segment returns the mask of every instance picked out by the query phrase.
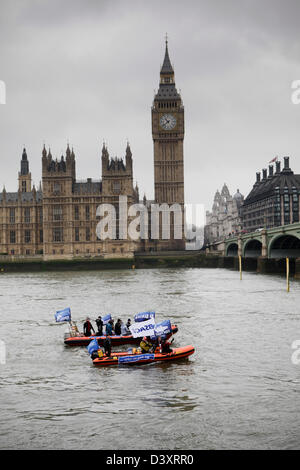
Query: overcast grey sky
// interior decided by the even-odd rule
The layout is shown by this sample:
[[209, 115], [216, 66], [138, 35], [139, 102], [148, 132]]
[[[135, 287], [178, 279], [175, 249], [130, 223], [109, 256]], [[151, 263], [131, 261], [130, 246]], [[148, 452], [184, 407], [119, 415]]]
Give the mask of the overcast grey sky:
[[138, 181], [141, 196], [153, 197], [153, 149], [151, 131], [151, 106], [155, 89], [159, 82], [159, 72], [164, 54], [164, 37], [168, 31], [170, 56], [175, 69], [176, 86], [181, 91], [185, 109], [185, 202], [203, 203], [210, 210], [215, 192], [225, 181], [233, 194], [238, 187], [245, 196], [254, 184], [256, 170], [262, 170], [274, 156], [291, 155], [290, 163], [295, 172], [300, 173], [300, 106], [291, 103], [291, 82], [300, 78], [300, 0], [247, 0], [158, 1], [154, 0], [74, 0], [70, 1], [0, 0], [0, 79], [5, 81], [7, 89], [7, 105], [0, 105], [0, 184], [5, 184], [7, 191], [16, 191], [22, 147], [26, 146], [34, 183], [38, 184], [41, 178], [41, 154], [43, 143], [51, 147], [52, 156], [59, 158], [69, 142], [74, 148], [77, 165], [77, 179], [101, 177], [100, 157], [103, 139], [107, 140], [110, 156], [124, 156], [127, 138], [131, 145], [134, 161], [134, 177]]

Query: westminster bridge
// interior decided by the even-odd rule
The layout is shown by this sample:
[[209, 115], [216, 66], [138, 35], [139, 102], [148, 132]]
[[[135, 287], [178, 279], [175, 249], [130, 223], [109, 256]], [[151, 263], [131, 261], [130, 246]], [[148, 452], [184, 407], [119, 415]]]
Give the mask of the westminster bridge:
[[291, 258], [293, 259], [300, 258], [300, 222], [288, 225], [281, 226], [268, 229], [261, 229], [257, 231], [249, 233], [242, 233], [236, 236], [232, 236], [226, 239], [217, 241], [208, 245], [206, 249], [208, 253], [217, 253], [221, 254], [225, 257], [236, 257], [241, 256], [244, 258], [257, 258], [261, 257], [271, 259]]

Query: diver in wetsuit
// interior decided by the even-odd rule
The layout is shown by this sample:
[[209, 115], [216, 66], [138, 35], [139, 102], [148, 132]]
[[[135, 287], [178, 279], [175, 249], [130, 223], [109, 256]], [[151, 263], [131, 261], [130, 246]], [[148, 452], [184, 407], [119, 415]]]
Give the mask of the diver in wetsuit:
[[102, 336], [103, 334], [103, 322], [101, 317], [100, 314], [96, 320], [96, 324], [98, 329], [97, 335]]
[[117, 335], [121, 335], [121, 326], [122, 324], [121, 319], [118, 319], [115, 325], [115, 334]]
[[84, 337], [85, 336], [91, 336], [91, 332], [92, 330], [95, 334], [95, 331], [90, 321], [90, 318], [88, 317], [87, 316], [86, 321], [83, 326]]

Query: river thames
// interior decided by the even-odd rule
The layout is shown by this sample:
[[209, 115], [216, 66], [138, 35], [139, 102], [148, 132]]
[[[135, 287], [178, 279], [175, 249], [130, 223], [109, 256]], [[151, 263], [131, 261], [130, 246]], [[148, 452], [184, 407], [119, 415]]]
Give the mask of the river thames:
[[[300, 366], [292, 363], [292, 342], [300, 338], [300, 282], [292, 282], [290, 293], [286, 293], [284, 277], [244, 273], [242, 282], [237, 272], [218, 269], [148, 269], [150, 270], [4, 274], [0, 275], [1, 339], [6, 345], [6, 362], [0, 365], [1, 385], [0, 449], [151, 449], [295, 449], [300, 447]], [[88, 314], [93, 321], [99, 314], [111, 313], [115, 320], [120, 316], [125, 321], [140, 311], [155, 310], [157, 320], [170, 319], [180, 327], [174, 342], [176, 346], [193, 344], [197, 350], [189, 359], [174, 363], [100, 369], [94, 367], [85, 348], [68, 348], [63, 344], [64, 324], [55, 324], [54, 311], [71, 307], [72, 316], [82, 331], [82, 322]]]

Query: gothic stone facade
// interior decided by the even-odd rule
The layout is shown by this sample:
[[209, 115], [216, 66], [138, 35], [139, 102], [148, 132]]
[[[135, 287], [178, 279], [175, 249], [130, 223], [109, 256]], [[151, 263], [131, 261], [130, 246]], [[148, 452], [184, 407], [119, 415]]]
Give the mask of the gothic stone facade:
[[207, 211], [206, 214], [206, 224], [204, 234], [205, 243], [208, 244], [227, 237], [233, 234], [239, 233], [242, 229], [241, 211], [244, 198], [242, 194], [237, 189], [237, 193], [232, 197], [225, 183], [220, 194], [218, 190], [215, 195], [212, 210], [211, 212]]
[[17, 192], [6, 192], [5, 187], [0, 195], [0, 253], [12, 255], [26, 255], [41, 254], [43, 250], [43, 195], [40, 187], [37, 191], [31, 182], [31, 175], [29, 171], [29, 166], [25, 148], [22, 155], [21, 166], [19, 174], [19, 187]]
[[133, 186], [132, 163], [132, 154], [128, 143], [126, 150], [125, 162], [121, 159], [111, 159], [104, 144], [102, 151], [102, 181], [96, 181], [88, 180], [84, 182], [76, 182], [75, 155], [68, 146], [66, 153], [59, 161], [53, 159], [49, 149], [48, 154], [44, 146], [42, 154], [42, 184], [43, 190], [31, 188], [31, 179], [26, 151], [23, 152], [19, 177], [19, 190], [15, 193], [8, 193], [4, 189], [0, 197], [0, 222], [1, 226], [0, 253], [18, 256], [22, 255], [29, 256], [42, 254], [45, 260], [61, 258], [100, 256], [118, 257], [131, 256], [137, 248], [135, 241], [119, 239], [117, 230], [115, 240], [108, 239], [100, 240], [96, 234], [96, 227], [99, 221], [96, 217], [96, 211], [98, 206], [103, 203], [108, 203], [115, 206], [117, 215], [116, 226], [118, 226], [118, 204], [120, 195], [127, 195], [128, 206], [139, 201], [138, 188]]
[[[151, 239], [151, 232], [148, 239], [135, 241], [119, 237], [119, 217], [118, 208], [119, 196], [127, 196], [127, 206], [139, 202], [138, 188], [133, 186], [133, 167], [131, 150], [128, 143], [124, 159], [110, 158], [106, 146], [102, 147], [102, 180], [96, 181], [89, 179], [83, 182], [76, 181], [76, 166], [74, 150], [67, 147], [66, 153], [59, 160], [53, 159], [50, 149], [47, 153], [44, 145], [42, 153], [42, 184], [37, 191], [32, 185], [27, 154], [25, 148], [22, 155], [18, 192], [10, 193], [4, 189], [0, 195], [0, 255], [25, 256], [43, 255], [44, 259], [69, 259], [79, 257], [131, 257], [135, 251], [165, 250], [184, 249], [184, 240], [174, 239], [174, 224], [178, 223], [184, 234], [184, 215], [179, 222], [171, 215], [171, 239], [165, 240], [160, 232], [158, 239]], [[181, 98], [175, 87], [174, 71], [170, 61], [167, 41], [165, 55], [160, 74], [160, 85], [152, 106], [152, 131], [154, 146], [154, 167], [155, 201], [148, 201], [144, 198], [143, 203], [150, 210], [151, 202], [172, 204], [176, 203], [180, 205], [183, 215], [184, 197], [183, 148], [184, 128], [184, 110]], [[99, 221], [96, 217], [97, 206], [104, 203], [114, 204], [116, 211], [116, 239], [98, 239], [96, 232], [96, 227]], [[131, 219], [127, 219], [128, 226]]]

